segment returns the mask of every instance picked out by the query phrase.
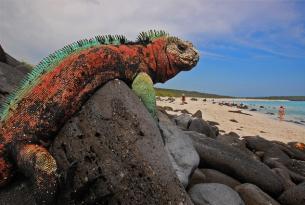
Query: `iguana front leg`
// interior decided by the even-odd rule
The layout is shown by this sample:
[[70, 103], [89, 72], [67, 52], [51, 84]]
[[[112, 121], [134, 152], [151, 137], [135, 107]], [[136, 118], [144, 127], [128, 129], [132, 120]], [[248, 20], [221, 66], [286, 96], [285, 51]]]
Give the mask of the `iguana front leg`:
[[149, 75], [144, 72], [142, 72], [138, 74], [133, 81], [132, 85], [132, 89], [135, 93], [141, 100], [145, 106], [151, 114], [155, 120], [156, 118], [156, 100], [155, 91], [153, 86], [153, 82]]
[[44, 147], [38, 145], [32, 144], [22, 144], [16, 146], [16, 158], [17, 164], [20, 169], [26, 176], [31, 178], [34, 186], [34, 196], [37, 204], [53, 204], [55, 199], [55, 195], [57, 190], [57, 167], [55, 159], [51, 155]]

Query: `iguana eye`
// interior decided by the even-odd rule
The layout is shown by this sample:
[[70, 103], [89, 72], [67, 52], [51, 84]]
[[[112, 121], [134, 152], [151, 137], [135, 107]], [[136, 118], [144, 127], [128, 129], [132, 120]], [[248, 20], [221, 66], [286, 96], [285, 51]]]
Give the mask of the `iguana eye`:
[[177, 47], [180, 51], [185, 51], [187, 47], [187, 46], [182, 44], [178, 44]]

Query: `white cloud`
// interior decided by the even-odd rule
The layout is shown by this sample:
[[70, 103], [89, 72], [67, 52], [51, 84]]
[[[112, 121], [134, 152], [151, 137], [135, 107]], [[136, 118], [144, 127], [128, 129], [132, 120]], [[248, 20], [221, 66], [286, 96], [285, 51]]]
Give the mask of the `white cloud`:
[[[114, 1], [96, 0], [0, 0], [0, 42], [5, 50], [18, 58], [36, 63], [43, 57], [51, 52], [79, 39], [101, 34], [124, 34], [131, 39], [135, 39], [138, 32], [150, 29], [164, 29], [173, 34], [187, 38], [197, 39], [207, 45], [215, 40], [231, 41], [236, 43], [249, 42], [245, 46], [258, 45], [264, 45], [275, 54], [284, 47], [273, 45], [281, 39], [292, 38], [304, 44], [304, 28], [300, 23], [300, 15], [294, 4], [287, 1], [275, 1], [271, 0], [263, 1], [250, 1], [242, 0], [238, 1], [228, 0], [219, 1], [191, 0], [130, 0]], [[258, 42], [251, 36], [258, 31], [266, 33], [273, 37], [267, 38], [267, 42]], [[268, 42], [272, 48], [267, 46]]]

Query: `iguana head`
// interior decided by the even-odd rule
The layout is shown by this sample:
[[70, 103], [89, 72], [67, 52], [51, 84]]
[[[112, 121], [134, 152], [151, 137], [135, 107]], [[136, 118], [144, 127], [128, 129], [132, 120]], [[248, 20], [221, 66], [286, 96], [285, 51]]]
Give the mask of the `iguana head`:
[[154, 82], [165, 82], [173, 77], [181, 71], [187, 71], [192, 69], [196, 65], [199, 60], [199, 52], [196, 50], [191, 42], [182, 40], [176, 37], [169, 36], [168, 34], [162, 31], [151, 31], [144, 33], [144, 32], [139, 35], [139, 40], [143, 42], [148, 42], [149, 41], [153, 51], [156, 63], [156, 68], [153, 69], [154, 71], [153, 75], [151, 76]]
[[172, 72], [175, 72], [172, 74], [176, 74], [182, 71], [186, 71], [190, 70], [196, 65], [199, 60], [199, 52], [196, 50], [191, 42], [182, 40], [176, 37], [166, 37], [167, 43], [165, 50], [166, 48], [166, 53]]

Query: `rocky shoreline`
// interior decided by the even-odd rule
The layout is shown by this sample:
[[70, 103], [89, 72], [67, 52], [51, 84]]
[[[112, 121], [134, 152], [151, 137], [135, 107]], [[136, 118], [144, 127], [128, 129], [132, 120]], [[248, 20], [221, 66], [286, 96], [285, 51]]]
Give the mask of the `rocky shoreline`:
[[[184, 114], [174, 115], [167, 114], [169, 107], [158, 107], [158, 123], [153, 119], [137, 97], [133, 93], [122, 81], [115, 80], [108, 83], [97, 91], [85, 104], [81, 110], [63, 127], [48, 148], [58, 163], [60, 185], [57, 198], [57, 204], [179, 204], [218, 205], [279, 205], [305, 205], [305, 155], [304, 144], [293, 142], [289, 143], [267, 140], [258, 136], [240, 136], [233, 132], [223, 134], [215, 122], [205, 120], [201, 111], [191, 114], [186, 110], [181, 110]], [[34, 204], [31, 185], [28, 180], [17, 172], [13, 182], [8, 186], [0, 189], [0, 204]], [[2, 91], [0, 95], [4, 97], [12, 91], [11, 87], [18, 83], [27, 71], [23, 68], [1, 61], [0, 66], [0, 83]], [[175, 98], [168, 101], [174, 102]]]
[[[305, 156], [305, 150], [299, 147], [297, 143], [290, 143], [286, 144], [278, 141], [269, 141], [258, 136], [246, 136], [241, 140], [237, 134], [232, 132], [224, 135], [217, 135], [218, 130], [207, 122], [202, 119], [186, 114], [182, 114], [177, 116], [170, 116], [173, 122], [180, 128], [183, 133], [188, 135], [191, 139], [195, 149], [200, 157], [200, 163], [193, 174], [190, 179], [191, 198], [202, 199], [202, 195], [206, 194], [205, 186], [215, 186], [215, 190], [222, 189], [216, 186], [208, 184], [211, 183], [219, 183], [235, 189], [239, 194], [245, 204], [304, 204], [305, 195], [300, 192], [304, 190], [305, 164], [304, 158]], [[220, 203], [210, 203], [213, 204], [225, 204], [227, 199]], [[198, 126], [191, 126], [195, 121]], [[191, 196], [198, 193], [200, 196]], [[223, 195], [219, 191], [218, 196]], [[193, 187], [196, 184], [202, 185]], [[215, 133], [211, 135], [211, 130]], [[198, 202], [197, 204], [206, 204]]]

